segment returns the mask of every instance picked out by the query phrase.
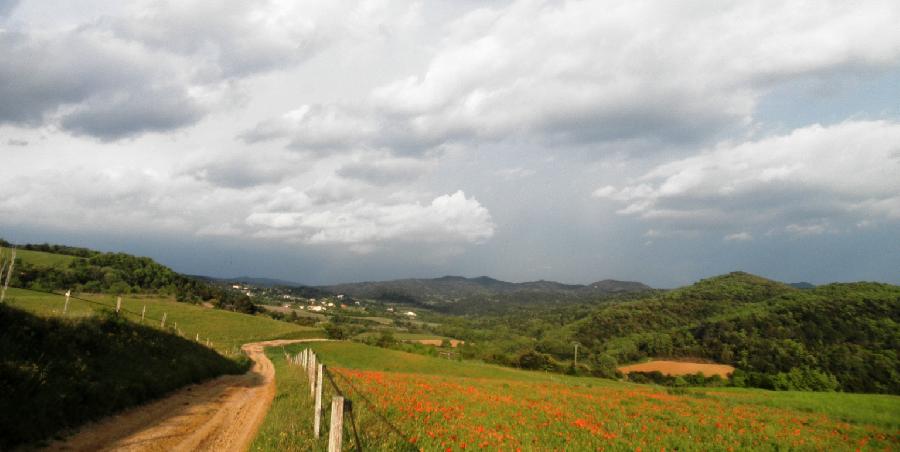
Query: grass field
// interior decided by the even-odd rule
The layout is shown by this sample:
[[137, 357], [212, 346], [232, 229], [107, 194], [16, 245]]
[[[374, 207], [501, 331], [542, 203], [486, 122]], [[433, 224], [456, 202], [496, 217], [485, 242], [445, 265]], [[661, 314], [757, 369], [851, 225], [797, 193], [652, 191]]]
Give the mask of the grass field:
[[[127, 319], [140, 322], [142, 310], [146, 307], [144, 324], [158, 327], [165, 313], [167, 328], [174, 328], [176, 324], [179, 332], [185, 337], [194, 339], [198, 335], [203, 343], [208, 338], [215, 349], [222, 351], [232, 351], [244, 343], [277, 338], [293, 338], [324, 337], [322, 330], [274, 320], [267, 317], [251, 315], [203, 307], [199, 305], [177, 302], [170, 298], [136, 295], [123, 296], [122, 313]], [[7, 293], [7, 300], [11, 305], [42, 316], [62, 316], [65, 296], [11, 288]], [[83, 300], [71, 298], [69, 304], [66, 317], [81, 317], [91, 315], [102, 309], [115, 309], [116, 296], [101, 294], [79, 294]]]
[[[69, 263], [80, 258], [73, 256], [36, 251], [16, 249], [16, 257], [32, 265], [39, 267], [54, 267], [59, 268], [68, 266]], [[10, 256], [10, 248], [0, 247], [2, 249], [4, 258]]]
[[[900, 447], [900, 398], [892, 396], [822, 393], [771, 392], [762, 390], [696, 389], [674, 395], [659, 387], [530, 372], [470, 362], [458, 362], [343, 342], [311, 344], [335, 374], [338, 385], [351, 397], [363, 447], [389, 449], [459, 450], [477, 448], [512, 450], [769, 450], [794, 449], [829, 450], [893, 450]], [[323, 442], [310, 441], [311, 409], [304, 400], [305, 379], [296, 368], [287, 367], [279, 349], [270, 353], [277, 363], [279, 395], [254, 450], [323, 450]], [[402, 436], [393, 432], [375, 416], [376, 411], [383, 414], [402, 431]], [[366, 395], [375, 406], [369, 406], [352, 388]], [[287, 348], [297, 352], [303, 346]], [[353, 437], [348, 429], [343, 437]]]

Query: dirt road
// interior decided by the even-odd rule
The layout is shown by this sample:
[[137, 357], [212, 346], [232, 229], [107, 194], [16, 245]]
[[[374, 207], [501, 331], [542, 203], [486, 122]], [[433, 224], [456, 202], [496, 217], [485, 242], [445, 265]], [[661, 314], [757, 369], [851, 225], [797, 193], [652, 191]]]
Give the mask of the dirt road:
[[113, 450], [138, 451], [246, 451], [251, 443], [269, 408], [276, 392], [274, 367], [263, 351], [264, 347], [314, 340], [282, 340], [245, 344], [242, 348], [254, 362], [252, 369], [243, 375], [223, 376], [205, 383], [184, 388], [163, 399], [135, 408], [88, 425], [66, 440], [51, 444], [47, 449], [52, 451]]

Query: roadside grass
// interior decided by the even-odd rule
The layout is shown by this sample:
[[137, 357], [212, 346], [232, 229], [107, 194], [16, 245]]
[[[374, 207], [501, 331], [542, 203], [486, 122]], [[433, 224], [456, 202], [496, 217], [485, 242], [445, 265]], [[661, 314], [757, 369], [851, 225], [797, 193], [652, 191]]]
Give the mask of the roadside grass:
[[2, 303], [0, 307], [0, 384], [3, 394], [0, 398], [0, 450], [8, 450], [25, 444], [33, 446], [61, 431], [161, 396], [174, 389], [226, 373], [243, 373], [249, 368], [249, 360], [245, 358], [229, 359], [200, 344], [154, 328], [129, 322], [111, 312], [90, 316], [67, 318], [40, 316]]
[[[693, 389], [684, 394], [671, 394], [661, 387], [523, 371], [467, 361], [453, 361], [344, 342], [324, 342], [286, 346], [285, 351], [293, 354], [305, 347], [313, 348], [334, 374], [338, 385], [353, 399], [363, 448], [398, 450], [412, 446], [426, 450], [460, 450], [467, 448], [542, 450], [630, 450], [641, 449], [715, 450], [846, 449], [867, 448], [891, 450], [900, 447], [897, 423], [900, 398], [894, 396], [827, 393], [788, 393], [749, 389], [712, 388]], [[271, 350], [270, 357], [282, 363], [278, 369], [279, 398], [273, 404], [273, 414], [257, 450], [322, 450], [322, 443], [308, 443], [311, 433], [312, 409], [305, 377], [299, 369], [285, 366], [282, 350]], [[403, 432], [404, 439], [393, 433], [374, 414], [375, 409], [386, 416]], [[367, 406], [347, 382], [371, 399], [377, 408]]]
[[[203, 344], [208, 339], [215, 350], [232, 353], [244, 343], [273, 339], [290, 339], [324, 337], [324, 330], [279, 321], [259, 315], [252, 315], [210, 308], [176, 301], [172, 298], [149, 295], [124, 295], [122, 299], [122, 317], [140, 324], [142, 311], [145, 306], [144, 325], [160, 328], [164, 313], [166, 317], [166, 329], [173, 332], [176, 324], [179, 333], [185, 338], [194, 339], [198, 337]], [[45, 317], [62, 316], [65, 302], [64, 295], [38, 292], [14, 288], [10, 288], [7, 293], [7, 301], [11, 305]], [[117, 296], [105, 294], [78, 294], [78, 299], [70, 298], [66, 318], [73, 318], [91, 316], [103, 309], [115, 309]]]
[[[16, 248], [16, 257], [22, 261], [38, 267], [43, 267], [62, 268], [67, 267], [73, 261], [81, 258], [74, 256], [37, 251], [20, 249]], [[0, 247], [3, 251], [3, 257], [10, 257], [10, 248]]]
[[264, 351], [273, 363], [276, 374], [276, 394], [271, 407], [258, 433], [250, 447], [249, 451], [296, 451], [321, 450], [320, 441], [315, 440], [312, 433], [313, 401], [309, 396], [308, 381], [300, 368], [288, 365], [282, 347], [270, 347]]

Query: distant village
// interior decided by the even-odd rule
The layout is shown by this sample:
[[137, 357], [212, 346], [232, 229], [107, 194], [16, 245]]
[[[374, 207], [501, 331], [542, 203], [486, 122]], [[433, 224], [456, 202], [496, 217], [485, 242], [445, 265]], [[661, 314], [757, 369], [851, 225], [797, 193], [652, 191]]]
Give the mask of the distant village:
[[[344, 294], [332, 294], [320, 293], [316, 296], [307, 296], [311, 289], [300, 287], [284, 287], [280, 286], [270, 287], [257, 286], [245, 283], [231, 282], [229, 284], [231, 289], [242, 293], [249, 297], [256, 304], [261, 306], [265, 309], [278, 311], [291, 310], [300, 310], [312, 313], [342, 312], [342, 314], [365, 313], [369, 304], [356, 300]], [[407, 310], [397, 312], [394, 307], [388, 306], [383, 308], [385, 312], [413, 319], [418, 316], [415, 312]]]

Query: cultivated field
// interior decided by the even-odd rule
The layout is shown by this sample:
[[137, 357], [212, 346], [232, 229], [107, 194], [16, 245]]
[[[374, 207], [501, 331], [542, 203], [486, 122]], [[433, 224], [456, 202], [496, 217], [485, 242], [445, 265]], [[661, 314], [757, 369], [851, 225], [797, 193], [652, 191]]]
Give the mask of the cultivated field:
[[678, 376], [683, 375], [688, 375], [700, 373], [708, 377], [716, 375], [726, 378], [735, 370], [734, 366], [719, 364], [698, 363], [688, 362], [657, 360], [648, 362], [618, 367], [618, 370], [624, 373], [637, 372], [649, 372], [658, 371], [666, 375]]
[[[824, 450], [853, 450], [860, 447], [886, 451], [900, 447], [900, 398], [894, 396], [773, 392], [758, 390], [691, 390], [675, 395], [659, 387], [521, 371], [471, 362], [458, 362], [347, 343], [320, 343], [313, 346], [335, 375], [336, 383], [352, 400], [362, 446], [379, 449], [397, 449], [410, 446], [425, 450], [460, 450], [478, 448], [510, 450], [769, 450], [790, 448]], [[302, 388], [306, 382], [298, 368], [284, 366], [280, 350], [270, 351], [278, 372], [279, 395], [253, 450], [321, 450], [325, 442], [309, 439], [313, 413]], [[388, 427], [375, 413], [383, 414], [398, 430]]]
[[[445, 340], [439, 339], [421, 339], [417, 340], [412, 340], [410, 341], [425, 345], [437, 346], [441, 346]], [[451, 347], [455, 348], [460, 344], [465, 342], [459, 340], [453, 339], [449, 339], [448, 341]]]

